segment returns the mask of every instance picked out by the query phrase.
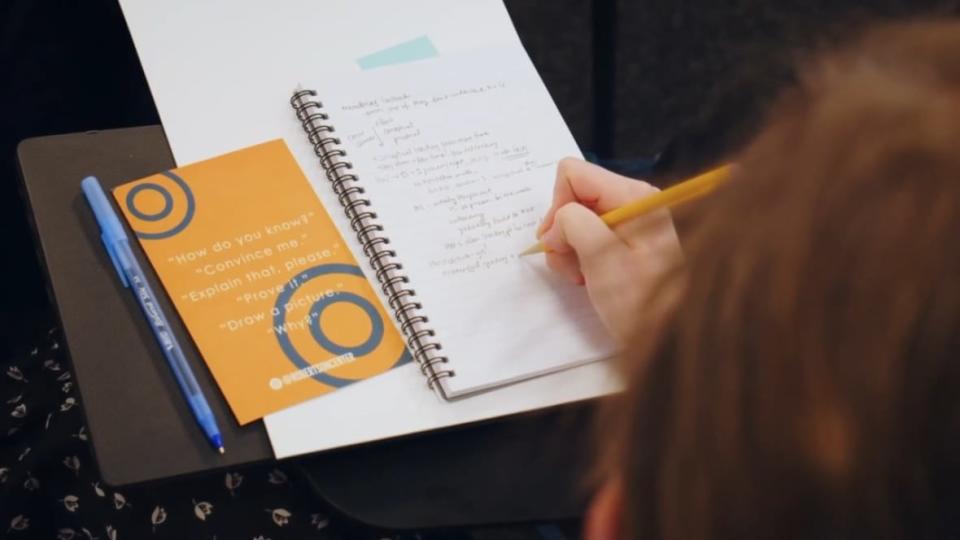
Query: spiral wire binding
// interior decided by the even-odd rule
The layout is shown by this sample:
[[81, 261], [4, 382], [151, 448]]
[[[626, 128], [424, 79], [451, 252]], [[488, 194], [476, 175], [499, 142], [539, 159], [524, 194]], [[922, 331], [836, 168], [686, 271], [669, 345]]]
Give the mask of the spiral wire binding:
[[404, 267], [397, 261], [397, 253], [389, 247], [390, 239], [382, 235], [384, 228], [376, 220], [378, 215], [371, 210], [371, 201], [361, 196], [366, 192], [352, 170], [353, 164], [346, 160], [347, 152], [339, 147], [341, 140], [334, 135], [336, 129], [328, 123], [329, 117], [323, 110], [323, 104], [315, 99], [316, 91], [307, 89], [298, 89], [293, 95], [290, 102], [339, 201], [370, 265], [406, 340], [407, 345], [425, 377], [429, 388], [446, 398], [440, 380], [455, 375], [453, 370], [443, 368], [449, 359], [439, 354], [442, 349], [441, 345], [432, 340], [436, 333], [425, 325], [430, 321], [422, 312], [422, 305], [415, 300], [416, 291], [407, 287], [409, 279], [399, 271]]

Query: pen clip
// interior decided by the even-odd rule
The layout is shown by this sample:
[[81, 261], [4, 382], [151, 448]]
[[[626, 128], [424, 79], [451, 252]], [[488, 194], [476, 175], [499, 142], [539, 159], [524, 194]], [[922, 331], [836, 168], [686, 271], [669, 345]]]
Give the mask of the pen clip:
[[122, 283], [125, 288], [129, 288], [129, 283], [125, 273], [115, 252], [115, 248], [114, 243], [109, 240], [106, 233], [101, 233], [101, 240], [105, 247], [111, 261], [120, 278]]

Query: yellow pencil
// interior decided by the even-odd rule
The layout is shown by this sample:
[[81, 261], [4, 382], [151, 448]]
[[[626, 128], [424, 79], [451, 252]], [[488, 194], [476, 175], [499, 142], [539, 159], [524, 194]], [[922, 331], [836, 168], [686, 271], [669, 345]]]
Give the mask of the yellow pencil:
[[[678, 184], [605, 213], [600, 216], [603, 222], [611, 227], [630, 219], [661, 209], [670, 208], [708, 193], [729, 178], [733, 166], [728, 164], [721, 166]], [[538, 242], [520, 254], [522, 256], [547, 251], [542, 242]]]

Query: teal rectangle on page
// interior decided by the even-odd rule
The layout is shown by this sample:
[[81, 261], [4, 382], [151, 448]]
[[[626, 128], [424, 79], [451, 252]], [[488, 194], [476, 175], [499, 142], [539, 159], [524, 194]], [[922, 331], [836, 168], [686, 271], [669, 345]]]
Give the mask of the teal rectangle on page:
[[406, 63], [431, 58], [438, 56], [438, 52], [429, 37], [425, 35], [358, 58], [356, 62], [362, 70], [373, 69], [386, 66]]

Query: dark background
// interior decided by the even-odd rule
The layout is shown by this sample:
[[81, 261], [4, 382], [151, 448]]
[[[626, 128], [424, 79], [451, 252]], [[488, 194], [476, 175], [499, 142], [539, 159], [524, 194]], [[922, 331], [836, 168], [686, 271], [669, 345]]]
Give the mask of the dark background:
[[[732, 0], [592, 0], [506, 0], [521, 37], [582, 149], [617, 169], [640, 171], [645, 159], [661, 155], [655, 177], [660, 181], [702, 167], [743, 143], [758, 124], [768, 103], [791, 79], [796, 59], [851, 35], [868, 22], [934, 14], [960, 14], [960, 0]], [[25, 137], [159, 123], [158, 117], [118, 5], [113, 1], [4, 0], [0, 5], [0, 233], [3, 243], [0, 276], [0, 353], [15, 343], [25, 343], [38, 329], [47, 327], [50, 317], [28, 223], [20, 198], [15, 158], [16, 144]]]

